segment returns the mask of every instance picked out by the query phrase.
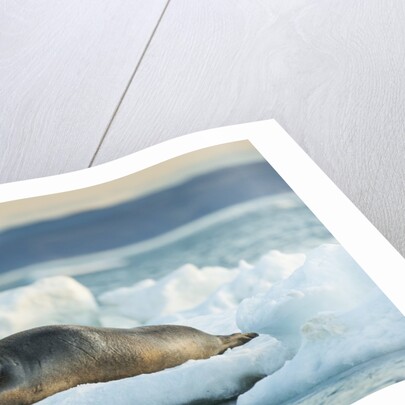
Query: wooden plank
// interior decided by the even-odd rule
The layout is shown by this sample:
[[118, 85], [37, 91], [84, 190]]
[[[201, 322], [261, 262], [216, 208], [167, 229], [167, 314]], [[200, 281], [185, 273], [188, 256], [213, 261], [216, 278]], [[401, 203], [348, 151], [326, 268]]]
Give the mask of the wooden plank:
[[5, 1], [1, 3], [0, 22], [0, 182], [44, 176], [87, 167], [95, 151], [166, 4], [166, 0], [122, 0], [110, 1], [106, 0], [74, 1], [31, 0], [23, 2]]
[[403, 70], [405, 59], [404, 1], [358, 0], [351, 2], [331, 0], [314, 1], [308, 0], [287, 1], [281, 0], [222, 0], [172, 0], [96, 159], [96, 164], [117, 158], [166, 139], [199, 130], [262, 119], [276, 118], [332, 179], [401, 252], [405, 254], [405, 136], [405, 77]]

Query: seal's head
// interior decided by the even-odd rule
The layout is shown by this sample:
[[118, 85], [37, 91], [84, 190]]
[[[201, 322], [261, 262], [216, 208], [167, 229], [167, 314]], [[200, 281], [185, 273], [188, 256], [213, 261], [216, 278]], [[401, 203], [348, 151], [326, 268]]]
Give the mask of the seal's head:
[[18, 386], [18, 379], [15, 373], [17, 367], [11, 365], [6, 363], [0, 363], [0, 404], [8, 404], [12, 405], [17, 404], [26, 404], [18, 394], [17, 396], [16, 393]]
[[9, 385], [11, 377], [10, 374], [10, 368], [8, 364], [4, 363], [0, 363], [0, 390], [8, 385]]
[[10, 390], [10, 376], [8, 372], [8, 367], [3, 364], [0, 363], [0, 399], [1, 401], [5, 401], [7, 399], [8, 393]]

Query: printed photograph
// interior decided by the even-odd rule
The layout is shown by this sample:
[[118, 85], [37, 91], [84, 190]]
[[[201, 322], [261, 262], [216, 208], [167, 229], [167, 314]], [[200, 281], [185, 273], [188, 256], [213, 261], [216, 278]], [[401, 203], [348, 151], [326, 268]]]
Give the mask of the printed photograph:
[[350, 404], [377, 390], [405, 379], [405, 318], [249, 141], [239, 141], [198, 150], [111, 182], [78, 190], [9, 202], [0, 204], [0, 405], [83, 405], [88, 404], [142, 405], [218, 404], [257, 405], [286, 404]]

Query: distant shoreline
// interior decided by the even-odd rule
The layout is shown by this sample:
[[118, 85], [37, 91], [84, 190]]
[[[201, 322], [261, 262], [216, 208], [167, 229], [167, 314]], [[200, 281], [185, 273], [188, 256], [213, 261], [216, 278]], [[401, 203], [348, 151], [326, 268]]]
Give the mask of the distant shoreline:
[[221, 169], [216, 171], [197, 176], [183, 183], [140, 198], [110, 207], [80, 213], [65, 217], [13, 228], [0, 233], [0, 248], [2, 259], [0, 266], [0, 273], [40, 262], [99, 252], [120, 247], [150, 239], [175, 229], [187, 223], [232, 205], [258, 198], [291, 190], [288, 186], [267, 162], [260, 162]]

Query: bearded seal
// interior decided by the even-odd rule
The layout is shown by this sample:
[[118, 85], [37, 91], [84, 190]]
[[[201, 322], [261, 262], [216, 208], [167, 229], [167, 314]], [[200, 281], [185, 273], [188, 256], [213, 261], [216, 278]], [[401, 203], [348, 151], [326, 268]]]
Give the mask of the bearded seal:
[[191, 359], [205, 359], [222, 353], [231, 348], [243, 345], [258, 335], [254, 333], [237, 333], [230, 335], [211, 335], [190, 327], [175, 325], [165, 325], [138, 327], [131, 329], [103, 328], [66, 325], [58, 325], [35, 328], [12, 335], [0, 340], [0, 405], [25, 405], [32, 404], [56, 393], [86, 383], [105, 382], [158, 371], [179, 365]]

